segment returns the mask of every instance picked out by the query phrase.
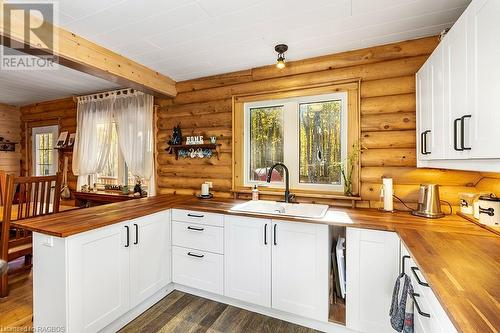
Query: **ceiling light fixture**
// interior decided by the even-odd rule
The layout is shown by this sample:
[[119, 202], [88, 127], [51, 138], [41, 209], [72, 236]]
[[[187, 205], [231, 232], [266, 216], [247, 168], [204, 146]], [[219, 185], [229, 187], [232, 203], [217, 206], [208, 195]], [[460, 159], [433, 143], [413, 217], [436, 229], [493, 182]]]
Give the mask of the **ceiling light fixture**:
[[282, 69], [285, 68], [285, 57], [284, 53], [288, 50], [288, 46], [284, 44], [279, 44], [275, 46], [275, 50], [278, 54], [277, 63], [276, 61], [276, 66], [278, 69]]

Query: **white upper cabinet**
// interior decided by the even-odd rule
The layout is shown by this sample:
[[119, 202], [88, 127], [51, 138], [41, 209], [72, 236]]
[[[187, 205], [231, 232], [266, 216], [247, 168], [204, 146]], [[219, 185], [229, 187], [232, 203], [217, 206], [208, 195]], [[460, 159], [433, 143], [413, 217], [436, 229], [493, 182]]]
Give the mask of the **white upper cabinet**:
[[471, 73], [469, 80], [469, 89], [472, 95], [470, 128], [472, 134], [471, 151], [471, 158], [500, 158], [500, 146], [498, 142], [498, 137], [500, 125], [500, 0], [475, 0], [467, 11], [469, 55], [470, 62], [469, 66]]
[[500, 147], [496, 144], [498, 127], [500, 129], [500, 100], [498, 96], [500, 89], [500, 44], [498, 38], [500, 31], [500, 0], [474, 0], [458, 20], [417, 74], [417, 166], [484, 171], [500, 171]]

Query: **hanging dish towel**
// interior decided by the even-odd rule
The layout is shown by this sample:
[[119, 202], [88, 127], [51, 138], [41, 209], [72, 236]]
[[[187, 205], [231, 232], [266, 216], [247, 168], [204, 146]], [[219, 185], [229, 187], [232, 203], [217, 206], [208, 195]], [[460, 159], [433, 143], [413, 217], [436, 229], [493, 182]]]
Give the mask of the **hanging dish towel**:
[[[392, 299], [391, 307], [389, 315], [390, 315], [390, 321], [393, 328], [398, 332], [413, 333], [413, 300], [411, 296], [413, 293], [413, 289], [410, 278], [405, 273], [401, 273], [398, 277], [395, 284]], [[401, 287], [401, 283], [403, 283], [402, 289]]]

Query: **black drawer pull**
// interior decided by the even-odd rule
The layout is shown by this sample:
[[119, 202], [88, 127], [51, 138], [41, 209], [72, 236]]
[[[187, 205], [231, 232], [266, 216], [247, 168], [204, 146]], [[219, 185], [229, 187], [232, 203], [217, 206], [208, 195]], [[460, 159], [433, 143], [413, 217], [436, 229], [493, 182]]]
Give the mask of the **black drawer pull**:
[[204, 231], [204, 228], [200, 228], [189, 226], [188, 225], [187, 229], [197, 231]]
[[200, 215], [188, 213], [187, 215], [188, 217], [203, 218], [204, 216], [205, 215]]
[[473, 116], [469, 115], [465, 115], [460, 118], [461, 120], [461, 149], [464, 150], [471, 150], [471, 147], [465, 147], [465, 120], [466, 118], [470, 118]]
[[403, 255], [402, 260], [402, 273], [405, 273], [405, 261], [406, 259], [410, 259], [410, 256], [408, 255]]
[[137, 245], [139, 242], [139, 236], [138, 225], [136, 224], [134, 224], [135, 230], [135, 238], [134, 245]]
[[416, 273], [417, 269], [418, 270], [420, 269], [417, 267], [411, 267], [411, 270], [416, 279], [418, 283], [419, 284], [426, 287], [429, 287], [429, 284], [425, 282], [424, 282], [421, 280], [420, 279]]
[[432, 153], [428, 151], [427, 150], [427, 134], [431, 132], [431, 130], [427, 130], [422, 133], [423, 137], [423, 143], [422, 141], [423, 149], [422, 154], [427, 155]]
[[190, 256], [198, 258], [202, 258], [205, 256], [201, 254], [196, 254], [191, 252], [186, 253]]
[[458, 139], [457, 135], [458, 127], [458, 122], [461, 122], [462, 119], [460, 118], [458, 118], [454, 120], [454, 149], [457, 151], [463, 151], [463, 149], [458, 147]]
[[422, 316], [429, 318], [431, 317], [430, 314], [423, 312], [420, 307], [416, 299], [416, 297], [420, 297], [421, 296], [417, 293], [412, 293], [411, 296], [413, 300], [418, 313]]

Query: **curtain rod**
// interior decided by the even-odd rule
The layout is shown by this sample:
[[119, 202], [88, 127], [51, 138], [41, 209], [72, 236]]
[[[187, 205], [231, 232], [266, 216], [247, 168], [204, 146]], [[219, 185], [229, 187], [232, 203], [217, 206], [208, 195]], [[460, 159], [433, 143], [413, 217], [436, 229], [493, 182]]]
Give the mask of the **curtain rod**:
[[121, 89], [109, 91], [102, 92], [93, 94], [77, 96], [73, 97], [73, 100], [76, 102], [84, 100], [99, 99], [103, 99], [110, 96], [114, 95], [118, 96], [119, 95], [125, 95], [134, 93], [139, 91], [132, 88], [128, 88], [124, 89]]

